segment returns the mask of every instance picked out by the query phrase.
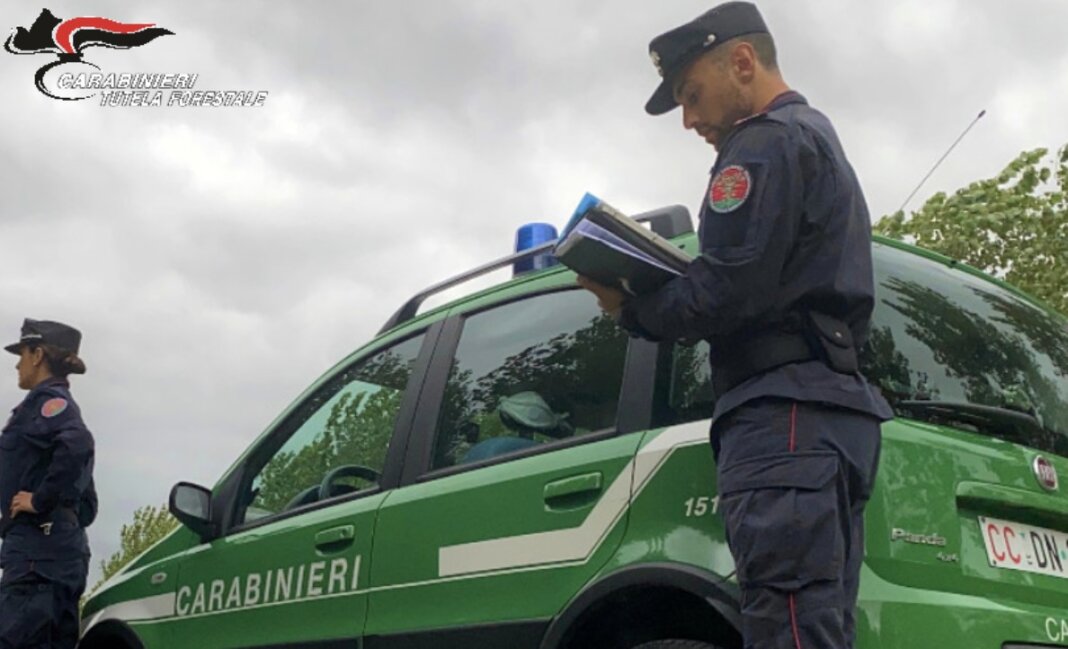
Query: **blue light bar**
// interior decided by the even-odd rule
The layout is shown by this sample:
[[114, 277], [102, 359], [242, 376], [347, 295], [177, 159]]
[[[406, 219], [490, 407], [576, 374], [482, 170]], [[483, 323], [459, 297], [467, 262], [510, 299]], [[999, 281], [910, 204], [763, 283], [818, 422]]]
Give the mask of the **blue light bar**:
[[[545, 223], [532, 223], [521, 226], [517, 231], [515, 249], [517, 253], [527, 250], [557, 239], [557, 231], [553, 225]], [[547, 252], [516, 261], [513, 267], [513, 276], [550, 267], [556, 263], [555, 259], [551, 253]]]

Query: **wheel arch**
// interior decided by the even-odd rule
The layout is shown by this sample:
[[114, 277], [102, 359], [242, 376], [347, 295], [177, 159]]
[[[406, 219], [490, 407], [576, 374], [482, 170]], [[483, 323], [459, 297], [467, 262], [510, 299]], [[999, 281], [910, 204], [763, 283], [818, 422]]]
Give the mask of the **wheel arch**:
[[[583, 632], [605, 622], [607, 617], [628, 615], [628, 608], [646, 613], [646, 607], [640, 603], [639, 596], [652, 596], [656, 599], [675, 598], [684, 605], [700, 607], [712, 614], [708, 628], [717, 627], [716, 632], [729, 640], [723, 646], [741, 646], [741, 619], [737, 586], [712, 573], [689, 565], [664, 562], [627, 567], [609, 574], [586, 586], [551, 623], [543, 638], [540, 649], [565, 649], [582, 636]], [[625, 602], [622, 609], [605, 605]]]
[[113, 619], [104, 621], [92, 626], [81, 639], [77, 645], [78, 649], [144, 649], [144, 645], [138, 636], [129, 625], [122, 621]]

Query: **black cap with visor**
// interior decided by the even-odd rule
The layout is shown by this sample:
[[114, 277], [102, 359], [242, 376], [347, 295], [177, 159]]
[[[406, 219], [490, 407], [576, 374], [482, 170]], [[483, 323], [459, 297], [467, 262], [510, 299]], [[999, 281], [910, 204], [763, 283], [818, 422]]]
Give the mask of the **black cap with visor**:
[[37, 320], [26, 318], [23, 323], [20, 338], [17, 342], [4, 346], [5, 350], [13, 354], [20, 354], [22, 347], [26, 345], [49, 345], [74, 355], [78, 354], [82, 334], [76, 329], [68, 325], [53, 321]]
[[768, 29], [757, 7], [749, 2], [732, 1], [722, 4], [701, 15], [692, 21], [658, 36], [651, 41], [649, 48], [650, 57], [663, 79], [644, 108], [651, 115], [660, 115], [673, 110], [678, 104], [675, 99], [673, 86], [679, 73], [700, 55], [733, 38], [754, 33], [768, 33]]

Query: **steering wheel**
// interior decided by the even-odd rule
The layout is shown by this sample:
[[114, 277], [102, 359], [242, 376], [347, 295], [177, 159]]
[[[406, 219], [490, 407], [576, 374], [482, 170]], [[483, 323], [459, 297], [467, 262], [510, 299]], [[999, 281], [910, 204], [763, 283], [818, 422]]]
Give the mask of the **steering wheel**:
[[283, 512], [316, 502], [318, 499], [319, 489], [319, 485], [314, 485], [302, 490], [290, 499], [281, 510]]
[[358, 477], [373, 483], [377, 483], [381, 477], [380, 473], [368, 467], [357, 465], [341, 465], [328, 472], [324, 477], [318, 489], [318, 500], [323, 500], [332, 497], [333, 483], [342, 478], [347, 477]]

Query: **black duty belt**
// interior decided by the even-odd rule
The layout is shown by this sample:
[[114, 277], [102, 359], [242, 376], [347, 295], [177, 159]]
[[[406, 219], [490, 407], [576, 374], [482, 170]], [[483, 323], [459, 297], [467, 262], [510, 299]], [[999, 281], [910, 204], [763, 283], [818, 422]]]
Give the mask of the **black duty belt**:
[[58, 507], [46, 514], [33, 514], [21, 513], [13, 519], [7, 517], [0, 525], [0, 538], [4, 537], [15, 525], [27, 525], [38, 528], [46, 537], [51, 534], [53, 525], [57, 522], [67, 522], [76, 526], [80, 525], [77, 514], [73, 509], [66, 507]]
[[771, 332], [756, 336], [742, 343], [721, 346], [717, 345], [715, 362], [712, 367], [712, 382], [716, 395], [721, 395], [750, 378], [787, 364], [815, 360], [820, 358], [804, 335], [797, 333]]
[[776, 329], [736, 336], [715, 342], [712, 371], [713, 386], [718, 396], [751, 378], [786, 364], [818, 360], [837, 373], [851, 374], [858, 371], [858, 357], [851, 331], [844, 321], [821, 313], [809, 311], [790, 317], [797, 326], [790, 328]]

